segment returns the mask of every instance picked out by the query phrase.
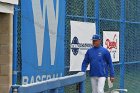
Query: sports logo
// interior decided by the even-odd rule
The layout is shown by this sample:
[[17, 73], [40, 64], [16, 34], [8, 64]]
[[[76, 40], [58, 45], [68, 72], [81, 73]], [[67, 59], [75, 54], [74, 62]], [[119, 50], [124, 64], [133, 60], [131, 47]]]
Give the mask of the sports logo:
[[75, 56], [78, 54], [79, 49], [77, 45], [79, 44], [79, 42], [77, 37], [74, 37], [72, 41], [71, 47], [72, 51]]
[[110, 52], [113, 48], [116, 49], [117, 49], [117, 37], [115, 33], [113, 40], [111, 41], [110, 39], [106, 39], [105, 45], [108, 47], [106, 48], [110, 50]]
[[112, 40], [108, 38], [105, 40], [105, 43], [106, 47], [110, 52], [111, 54], [112, 52], [112, 56], [115, 60], [116, 56], [117, 48], [117, 42], [118, 44], [117, 40], [117, 36], [118, 35], [114, 34], [113, 39], [114, 40]]
[[72, 41], [71, 45], [71, 49], [74, 55], [76, 56], [79, 52], [79, 50], [86, 50], [90, 48], [91, 46], [92, 48], [92, 44], [90, 43], [79, 43], [79, 41], [77, 37], [75, 36]]

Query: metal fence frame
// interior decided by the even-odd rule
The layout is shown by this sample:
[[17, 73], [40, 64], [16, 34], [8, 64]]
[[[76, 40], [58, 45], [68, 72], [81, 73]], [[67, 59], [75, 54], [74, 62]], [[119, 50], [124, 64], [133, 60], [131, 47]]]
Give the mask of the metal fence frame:
[[[140, 64], [140, 61], [125, 62], [125, 55], [124, 57], [125, 50], [124, 52], [125, 48], [125, 34], [124, 36], [126, 29], [126, 25], [127, 23], [132, 24], [140, 24], [140, 22], [127, 21], [126, 18], [126, 0], [120, 0], [121, 2], [121, 9], [120, 18], [119, 20], [103, 18], [100, 18], [99, 13], [100, 9], [99, 4], [100, 0], [94, 0], [95, 2], [95, 8], [94, 6], [95, 13], [94, 11], [95, 15], [96, 16], [90, 17], [88, 17], [87, 14], [87, 6], [88, 8], [87, 1], [89, 0], [84, 0], [84, 16], [72, 15], [66, 14], [66, 19], [69, 18], [79, 18], [84, 19], [82, 20], [86, 22], [88, 19], [92, 19], [95, 20], [96, 24], [96, 31], [97, 31], [96, 33], [100, 34], [100, 21], [105, 20], [103, 21], [119, 22], [120, 24], [120, 57], [121, 55], [120, 60], [120, 62], [116, 64], [113, 65], [116, 66], [120, 66], [120, 83], [119, 81], [120, 85], [119, 88], [122, 89], [124, 89], [125, 85], [125, 80], [124, 82], [125, 75], [125, 71], [126, 67], [125, 66], [129, 64]], [[21, 36], [21, 29], [20, 25], [21, 21], [20, 22], [21, 17], [20, 17], [21, 15], [20, 10], [21, 6], [20, 5], [15, 8], [14, 25], [14, 56], [13, 62], [15, 62], [17, 63], [14, 63], [13, 70], [14, 73], [13, 78], [14, 78], [13, 80], [13, 84], [21, 84], [21, 68], [22, 70], [21, 66], [22, 64], [21, 55], [21, 43], [22, 42], [18, 42], [18, 40], [20, 41], [21, 39], [20, 34]], [[69, 69], [69, 65], [66, 65], [65, 63], [65, 69], [68, 69]], [[66, 74], [70, 73], [65, 70], [65, 74], [68, 75]], [[65, 51], [67, 50], [65, 45]], [[66, 31], [68, 30], [66, 26]], [[68, 55], [65, 52], [66, 56]], [[66, 43], [65, 43], [66, 45], [68, 44]], [[17, 38], [15, 37], [18, 36]]]
[[[127, 21], [126, 18], [126, 0], [120, 0], [121, 7], [119, 8], [121, 9], [120, 12], [120, 19], [116, 20], [117, 19], [100, 18], [99, 14], [100, 10], [100, 0], [94, 0], [95, 2], [94, 13], [92, 17], [87, 16], [87, 6], [88, 8], [87, 1], [89, 0], [83, 0], [84, 4], [83, 5], [84, 7], [83, 12], [84, 10], [84, 14], [83, 16], [67, 14], [66, 12], [66, 20], [69, 19], [73, 19], [73, 18], [77, 19], [75, 18], [83, 19], [84, 22], [89, 22], [86, 20], [91, 19], [95, 20], [96, 26], [96, 33], [99, 34], [100, 34], [100, 21], [103, 21], [101, 20], [106, 21], [115, 22], [119, 22], [120, 24], [119, 29], [120, 27], [120, 59], [119, 63], [115, 63], [114, 66], [120, 66], [120, 76], [119, 87], [120, 89], [124, 89], [125, 87], [125, 71], [126, 67], [125, 66], [129, 64], [140, 64], [140, 61], [126, 62], [125, 61], [125, 37], [126, 25], [127, 23], [132, 24], [140, 24], [140, 22]], [[69, 69], [69, 65], [66, 65], [66, 69]], [[66, 32], [70, 30], [68, 29], [67, 28], [67, 24], [66, 26]], [[66, 43], [67, 46], [70, 42], [67, 42], [69, 43]], [[66, 72], [67, 75], [70, 72]], [[69, 47], [67, 51], [71, 50], [69, 49]], [[67, 57], [66, 58], [65, 56], [66, 60], [68, 60]], [[67, 35], [70, 33], [66, 33]]]
[[24, 85], [13, 85], [11, 88], [11, 89], [10, 93], [59, 93], [58, 89], [62, 87], [63, 87], [77, 83], [79, 83], [80, 84], [79, 91], [80, 89], [79, 93], [85, 93], [85, 89], [84, 85], [85, 87], [84, 83], [85, 85], [86, 74], [84, 72], [80, 72], [78, 73], [73, 75], [57, 78], [56, 78], [44, 81], [32, 84]]

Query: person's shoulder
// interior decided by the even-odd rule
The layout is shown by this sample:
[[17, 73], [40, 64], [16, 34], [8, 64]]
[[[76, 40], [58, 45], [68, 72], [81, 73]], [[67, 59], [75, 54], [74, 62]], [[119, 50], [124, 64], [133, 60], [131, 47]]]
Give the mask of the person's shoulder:
[[90, 51], [94, 48], [92, 47], [87, 50], [88, 51]]
[[92, 47], [88, 49], [87, 52], [89, 52], [93, 50], [93, 47]]
[[106, 50], [106, 48], [102, 46], [100, 46], [101, 49]]
[[101, 49], [105, 52], [109, 53], [108, 49], [102, 46], [101, 45]]

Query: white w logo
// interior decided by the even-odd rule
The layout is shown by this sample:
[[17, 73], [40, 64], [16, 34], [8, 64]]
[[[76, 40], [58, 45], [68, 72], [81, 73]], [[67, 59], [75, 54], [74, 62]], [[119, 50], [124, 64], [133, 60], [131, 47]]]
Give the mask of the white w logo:
[[[47, 14], [48, 20], [49, 34], [50, 40], [51, 56], [51, 65], [54, 65], [55, 57], [56, 44], [57, 34], [58, 19], [59, 7], [59, 0], [56, 0], [56, 8], [55, 10], [54, 8], [54, 4], [53, 0], [43, 0], [43, 13], [42, 13], [40, 0], [32, 0], [32, 5], [34, 17], [34, 24], [35, 28], [36, 40], [37, 48], [38, 62], [38, 66], [42, 66], [42, 56], [43, 52], [44, 40], [44, 32], [45, 28], [46, 12]], [[36, 25], [36, 23], [38, 24], [40, 25]], [[56, 13], [55, 11], [56, 10]]]

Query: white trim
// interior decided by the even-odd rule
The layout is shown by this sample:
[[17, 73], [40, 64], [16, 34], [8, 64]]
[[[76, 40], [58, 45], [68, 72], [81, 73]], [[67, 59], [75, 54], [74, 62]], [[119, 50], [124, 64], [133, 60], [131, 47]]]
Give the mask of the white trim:
[[0, 3], [0, 12], [5, 13], [12, 13], [13, 15], [14, 11], [14, 5], [10, 4]]
[[18, 0], [0, 0], [0, 2], [12, 4], [18, 4]]

